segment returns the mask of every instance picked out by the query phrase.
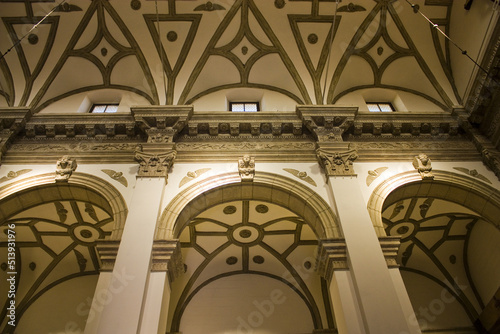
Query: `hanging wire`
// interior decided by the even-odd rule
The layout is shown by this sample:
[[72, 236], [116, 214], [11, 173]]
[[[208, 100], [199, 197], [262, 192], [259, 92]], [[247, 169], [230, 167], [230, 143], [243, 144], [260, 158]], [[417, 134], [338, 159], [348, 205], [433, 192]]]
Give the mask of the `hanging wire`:
[[[419, 6], [410, 2], [409, 0], [405, 0], [412, 8], [415, 14], [416, 13], [420, 13], [422, 17], [424, 17], [431, 25], [434, 28], [440, 33], [457, 48], [461, 51], [461, 53], [471, 60], [477, 67], [488, 75], [490, 73], [475, 60], [471, 57], [465, 49], [463, 49], [445, 33], [439, 28], [438, 24], [436, 24], [424, 14], [421, 12]], [[491, 79], [498, 83], [499, 83], [495, 78], [491, 77]]]
[[[492, 24], [495, 12], [498, 10], [499, 0], [495, 0], [492, 8], [493, 10], [488, 25], [486, 29], [486, 32], [490, 31], [491, 25]], [[466, 88], [464, 92], [464, 99], [472, 85], [473, 78], [473, 74], [471, 72], [471, 76], [469, 78]], [[482, 51], [486, 41], [487, 35], [486, 33], [482, 41], [481, 45], [479, 49], [478, 58]]]
[[166, 84], [164, 60], [164, 52], [160, 29], [159, 16], [158, 5], [157, 0], [155, 0], [156, 20], [157, 25], [158, 35], [160, 46], [160, 58], [162, 66], [162, 74], [164, 90], [165, 98], [166, 103], [167, 101], [167, 89]]
[[327, 82], [329, 69], [331, 54], [331, 50], [333, 45], [333, 41], [335, 29], [336, 20], [339, 1], [337, 0], [336, 0], [336, 4], [334, 14], [331, 31], [330, 42], [329, 50], [327, 60], [327, 65], [325, 75], [324, 85], [322, 95], [323, 104], [325, 104], [325, 97]]
[[4, 58], [11, 50], [17, 46], [34, 30], [48, 17], [59, 7], [67, 1], [63, 0], [49, 12], [37, 23], [24, 35], [19, 39], [4, 53], [0, 56], [0, 60]]

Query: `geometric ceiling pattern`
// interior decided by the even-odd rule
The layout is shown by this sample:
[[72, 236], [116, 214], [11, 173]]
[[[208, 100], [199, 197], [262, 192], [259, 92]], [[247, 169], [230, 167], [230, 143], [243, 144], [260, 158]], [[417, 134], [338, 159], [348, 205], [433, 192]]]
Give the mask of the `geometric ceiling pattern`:
[[[450, 49], [448, 42], [406, 2], [383, 0], [357, 0], [350, 3], [318, 0], [276, 1], [248, 0], [222, 1], [154, 1], [134, 0], [127, 3], [103, 0], [87, 1], [77, 0], [59, 6], [54, 0], [45, 2], [0, 0], [3, 24], [0, 30], [10, 37], [0, 40], [0, 50], [13, 49], [0, 60], [0, 106], [30, 106], [36, 113], [55, 102], [88, 92], [104, 89], [132, 93], [142, 104], [191, 104], [204, 96], [234, 88], [253, 88], [274, 91], [299, 104], [331, 104], [356, 91], [376, 88], [400, 91], [428, 101], [445, 111], [462, 102], [463, 89], [456, 86], [454, 76], [470, 76], [472, 66], [453, 68], [454, 59], [463, 55]], [[419, 1], [419, 9], [425, 13], [446, 33], [451, 33], [451, 1]], [[56, 10], [32, 32], [26, 33], [55, 6]]]
[[[334, 328], [327, 288], [324, 280], [314, 270], [314, 260], [317, 238], [311, 228], [304, 220], [285, 208], [266, 202], [243, 200], [223, 203], [208, 209], [198, 215], [184, 228], [179, 237], [181, 243], [183, 260], [185, 264], [185, 273], [176, 279], [172, 285], [172, 297], [169, 309], [171, 325], [170, 332], [183, 331], [189, 321], [184, 318], [195, 312], [197, 296], [207, 294], [213, 286], [236, 275], [242, 279], [248, 276], [250, 281], [267, 280], [276, 284], [281, 289], [290, 289], [307, 316], [308, 323], [316, 329]], [[222, 330], [214, 324], [220, 316], [202, 321], [204, 330], [212, 329], [215, 333]], [[231, 309], [227, 313], [246, 314], [241, 310]], [[249, 295], [249, 304], [258, 297]], [[239, 324], [236, 322], [228, 328], [236, 328]], [[211, 303], [214, 308], [218, 301], [214, 299]], [[233, 308], [242, 303], [236, 303]]]
[[[3, 255], [0, 265], [2, 279], [9, 277], [10, 273], [15, 273], [16, 293], [16, 323], [23, 320], [23, 314], [35, 303], [59, 288], [64, 283], [72, 283], [73, 279], [91, 275], [98, 275], [100, 266], [95, 248], [95, 241], [110, 236], [113, 225], [113, 219], [109, 208], [103, 208], [93, 200], [84, 201], [78, 200], [59, 200], [37, 203], [33, 198], [37, 198], [36, 193], [31, 193], [32, 204], [18, 211], [12, 202], [1, 202], [0, 206], [9, 206], [11, 211], [15, 212], [2, 222], [0, 226], [0, 250], [3, 254], [7, 254], [7, 239], [8, 229], [15, 231], [15, 264], [12, 266]], [[7, 322], [8, 284], [2, 284], [0, 302], [3, 308], [0, 312], [1, 321], [0, 333], [10, 332]], [[20, 196], [27, 200], [30, 192]], [[91, 198], [99, 195], [88, 193]]]
[[[457, 322], [464, 322], [470, 326], [474, 323], [500, 284], [500, 278], [490, 273], [492, 269], [486, 264], [484, 254], [490, 254], [498, 245], [500, 238], [500, 231], [472, 211], [459, 204], [433, 197], [417, 197], [403, 198], [395, 202], [387, 203], [382, 214], [384, 225], [387, 235], [401, 237], [401, 245], [398, 255], [398, 262], [404, 278], [409, 277], [406, 273], [417, 274], [421, 286], [425, 280], [430, 286], [441, 290], [440, 295], [434, 295], [434, 300], [457, 301], [460, 306], [458, 313], [450, 317], [456, 320], [452, 325], [457, 326]], [[432, 315], [433, 328], [445, 328], [450, 325], [442, 314], [447, 309], [443, 306], [443, 310]], [[432, 298], [423, 302], [412, 298], [417, 315], [424, 309], [437, 304]], [[412, 281], [405, 281], [410, 292]], [[490, 237], [484, 235], [485, 226], [489, 231]], [[489, 244], [487, 240], [492, 238], [497, 241]], [[480, 232], [481, 237], [472, 237]], [[483, 263], [482, 267], [478, 268], [477, 263]], [[476, 249], [481, 249], [479, 256]], [[405, 190], [397, 189], [400, 193]], [[444, 301], [440, 305], [446, 305]], [[459, 313], [464, 315], [459, 317]]]

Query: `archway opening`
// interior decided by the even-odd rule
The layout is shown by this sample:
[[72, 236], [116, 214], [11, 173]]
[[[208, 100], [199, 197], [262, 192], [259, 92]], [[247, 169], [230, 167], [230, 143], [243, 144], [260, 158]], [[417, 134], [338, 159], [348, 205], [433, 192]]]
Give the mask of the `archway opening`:
[[[100, 266], [95, 248], [96, 241], [111, 236], [114, 226], [114, 213], [108, 200], [97, 192], [82, 185], [60, 184], [51, 184], [33, 187], [10, 194], [0, 201], [0, 213], [2, 220], [0, 226], [2, 238], [0, 245], [3, 254], [7, 254], [11, 241], [15, 242], [12, 262], [2, 262], [1, 276], [4, 281], [9, 277], [13, 277], [15, 282], [16, 328], [22, 332], [65, 332], [70, 328], [73, 333], [83, 332], [97, 281]], [[5, 306], [0, 313], [3, 332], [10, 332], [8, 322], [10, 318], [6, 317], [7, 306], [12, 300], [7, 292], [8, 286], [4, 284], [1, 287], [1, 305]], [[46, 314], [45, 318], [40, 322], [40, 314]], [[70, 291], [78, 291], [76, 295]]]
[[423, 182], [419, 181], [403, 185], [391, 192], [384, 202], [381, 215], [385, 234], [392, 236], [401, 236], [401, 245], [398, 255], [398, 262], [401, 266], [401, 273], [421, 329], [429, 331], [460, 330], [466, 333], [477, 333], [478, 320], [486, 305], [494, 296], [500, 285], [500, 231], [497, 226], [498, 222], [490, 220], [490, 214], [482, 215], [485, 205], [490, 199], [457, 184], [449, 184], [445, 182]]
[[[189, 219], [189, 223], [180, 228], [177, 236], [181, 243], [183, 260], [185, 264], [185, 273], [176, 279], [172, 286], [170, 301], [168, 327], [170, 332], [197, 333], [208, 330], [214, 333], [298, 333], [311, 332], [316, 329], [335, 329], [326, 281], [313, 270], [318, 238], [312, 226], [289, 208], [272, 202], [255, 199], [241, 199], [237, 197], [206, 208]], [[290, 325], [289, 318], [301, 319], [301, 325]]]

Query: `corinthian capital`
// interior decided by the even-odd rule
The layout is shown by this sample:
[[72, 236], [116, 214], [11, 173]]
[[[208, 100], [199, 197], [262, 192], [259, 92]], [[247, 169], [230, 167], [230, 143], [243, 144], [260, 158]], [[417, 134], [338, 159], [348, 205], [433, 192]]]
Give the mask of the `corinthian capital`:
[[354, 172], [353, 165], [353, 161], [358, 158], [356, 150], [352, 150], [343, 152], [332, 152], [322, 149], [317, 149], [316, 152], [318, 160], [321, 166], [324, 170], [327, 176], [357, 176]]
[[166, 153], [158, 154], [154, 154], [136, 151], [135, 155], [135, 159], [139, 162], [139, 166], [138, 177], [168, 177], [168, 173], [173, 165], [176, 154], [176, 150], [171, 151]]

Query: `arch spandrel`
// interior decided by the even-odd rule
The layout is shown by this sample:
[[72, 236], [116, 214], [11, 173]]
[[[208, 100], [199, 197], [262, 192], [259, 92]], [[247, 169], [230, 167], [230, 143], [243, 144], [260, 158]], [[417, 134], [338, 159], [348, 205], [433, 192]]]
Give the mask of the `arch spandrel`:
[[159, 220], [155, 237], [156, 240], [176, 238], [185, 226], [189, 223], [190, 219], [209, 207], [232, 200], [245, 199], [251, 199], [274, 203], [288, 208], [299, 216], [303, 217], [313, 229], [319, 239], [328, 238], [338, 238], [342, 237], [337, 218], [326, 201], [308, 187], [298, 182], [276, 174], [264, 172], [256, 172], [253, 182], [242, 182], [238, 173], [230, 173], [214, 176], [201, 181], [189, 187], [177, 195], [165, 208]]

